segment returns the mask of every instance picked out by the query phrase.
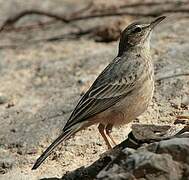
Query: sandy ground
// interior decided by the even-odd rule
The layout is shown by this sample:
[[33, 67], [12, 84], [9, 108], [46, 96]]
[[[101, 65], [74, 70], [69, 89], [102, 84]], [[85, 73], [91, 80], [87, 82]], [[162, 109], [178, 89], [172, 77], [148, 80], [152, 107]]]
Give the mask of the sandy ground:
[[[31, 171], [31, 168], [36, 159], [41, 153], [57, 136], [61, 130], [81, 95], [87, 90], [96, 77], [107, 64], [116, 56], [117, 50], [118, 42], [108, 43], [98, 43], [86, 38], [78, 40], [72, 40], [53, 42], [28, 43], [33, 40], [61, 34], [69, 31], [71, 27], [63, 28], [62, 23], [57, 23], [45, 30], [35, 30], [28, 32], [24, 32], [1, 33], [1, 38], [0, 47], [11, 44], [16, 44], [22, 42], [20, 46], [16, 48], [0, 48], [0, 116], [0, 179], [9, 179], [13, 180], [28, 179], [35, 179], [55, 177], [60, 177], [65, 173], [79, 167], [88, 165], [100, 157], [98, 156], [106, 151], [106, 147], [95, 126], [90, 127], [84, 131], [77, 133], [77, 135], [60, 146], [54, 152], [37, 171]], [[168, 15], [168, 17], [154, 32], [152, 38], [152, 55], [156, 74], [162, 76], [176, 69], [184, 72], [189, 70], [189, 19], [174, 15]], [[156, 82], [156, 89], [153, 101], [147, 111], [136, 120], [136, 122], [166, 124], [172, 123], [179, 114], [185, 115], [189, 114], [187, 103], [189, 98], [189, 76], [181, 76]], [[56, 12], [75, 10], [76, 6], [73, 1], [47, 1], [43, 4], [36, 1], [8, 1], [1, 1], [1, 22], [9, 15], [26, 8], [42, 8]], [[114, 130], [113, 134], [117, 142], [120, 142], [126, 138], [130, 129], [130, 125], [126, 125], [122, 127]], [[87, 27], [95, 23], [99, 23], [99, 19], [92, 22], [88, 22]], [[107, 23], [115, 18], [106, 18], [102, 23]], [[126, 22], [130, 22], [131, 18], [122, 17], [126, 18]], [[82, 1], [78, 4], [80, 5], [85, 2]], [[60, 3], [62, 6], [56, 6]]]

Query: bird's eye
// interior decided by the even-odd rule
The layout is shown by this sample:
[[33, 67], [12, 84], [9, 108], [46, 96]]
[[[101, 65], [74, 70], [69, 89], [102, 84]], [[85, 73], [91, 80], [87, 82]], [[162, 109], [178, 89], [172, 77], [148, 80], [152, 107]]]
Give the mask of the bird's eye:
[[137, 27], [132, 31], [135, 33], [141, 32], [143, 30], [139, 27]]

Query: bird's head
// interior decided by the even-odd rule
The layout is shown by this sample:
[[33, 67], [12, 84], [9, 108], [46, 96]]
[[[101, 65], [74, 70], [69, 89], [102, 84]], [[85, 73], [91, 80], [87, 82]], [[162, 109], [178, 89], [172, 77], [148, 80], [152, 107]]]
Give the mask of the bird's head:
[[164, 16], [162, 16], [155, 19], [155, 20], [150, 23], [142, 22], [136, 22], [131, 24], [127, 27], [124, 30], [121, 34], [119, 47], [119, 51], [123, 52], [129, 48], [129, 47], [140, 46], [149, 46], [150, 35], [155, 26], [161, 22], [161, 21], [167, 17]]

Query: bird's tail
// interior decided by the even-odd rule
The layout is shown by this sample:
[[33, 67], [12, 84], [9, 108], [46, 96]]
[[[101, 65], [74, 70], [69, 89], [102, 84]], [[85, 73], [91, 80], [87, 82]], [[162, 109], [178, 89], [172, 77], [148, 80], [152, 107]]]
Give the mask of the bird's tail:
[[76, 133], [79, 130], [77, 129], [72, 129], [72, 130], [64, 132], [56, 139], [54, 141], [43, 153], [37, 160], [32, 168], [32, 170], [33, 170], [37, 169], [46, 158], [51, 154], [54, 149], [55, 148], [62, 142], [67, 139], [72, 135]]

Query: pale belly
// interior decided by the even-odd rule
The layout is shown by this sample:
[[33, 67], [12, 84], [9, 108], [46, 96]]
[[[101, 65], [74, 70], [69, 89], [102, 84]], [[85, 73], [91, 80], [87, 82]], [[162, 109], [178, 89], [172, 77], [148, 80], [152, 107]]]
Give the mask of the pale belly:
[[127, 96], [115, 105], [103, 112], [98, 114], [95, 118], [96, 121], [103, 124], [108, 125], [106, 124], [111, 124], [115, 126], [120, 126], [118, 125], [126, 124], [130, 122], [143, 113], [147, 108], [153, 97], [154, 85], [153, 81], [149, 80], [150, 81], [146, 81], [145, 84], [138, 89], [133, 92]]

